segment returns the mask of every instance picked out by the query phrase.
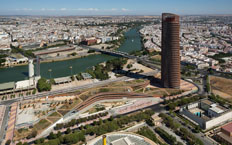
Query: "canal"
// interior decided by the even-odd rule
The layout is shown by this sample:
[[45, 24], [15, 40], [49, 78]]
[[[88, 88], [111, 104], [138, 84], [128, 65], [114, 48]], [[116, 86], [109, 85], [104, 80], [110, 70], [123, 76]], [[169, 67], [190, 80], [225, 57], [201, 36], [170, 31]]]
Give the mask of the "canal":
[[[62, 61], [53, 62], [45, 63], [41, 63], [40, 68], [40, 72], [42, 77], [49, 78], [51, 74], [47, 71], [50, 69], [52, 70], [51, 75], [52, 78], [64, 77], [65, 76], [70, 76], [71, 74], [70, 66], [72, 66], [72, 74], [76, 74], [80, 72], [84, 72], [85, 70], [105, 61], [116, 58], [116, 57], [108, 55], [102, 54], [98, 55], [93, 55], [81, 58], [74, 59]], [[10, 68], [6, 68], [0, 69], [0, 83], [15, 81], [18, 81], [28, 79], [28, 66], [26, 65], [24, 66], [19, 66]], [[129, 31], [125, 32], [125, 36], [126, 40], [125, 41], [118, 49], [120, 51], [126, 52], [130, 52], [138, 50], [141, 50], [142, 47], [141, 40], [139, 33], [136, 29], [130, 29]]]

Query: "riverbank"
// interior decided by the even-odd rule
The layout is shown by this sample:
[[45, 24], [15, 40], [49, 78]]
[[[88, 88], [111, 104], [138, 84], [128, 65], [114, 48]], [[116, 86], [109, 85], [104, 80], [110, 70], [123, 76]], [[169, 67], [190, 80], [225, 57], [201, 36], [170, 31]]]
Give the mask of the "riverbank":
[[[69, 60], [81, 58], [87, 57], [93, 55], [97, 55], [102, 54], [100, 52], [96, 52], [94, 53], [90, 53], [84, 56], [73, 56], [61, 58], [52, 59], [46, 60], [41, 60], [40, 63], [45, 63], [56, 62]], [[24, 64], [19, 64], [11, 65], [10, 68], [19, 66], [26, 66], [29, 64], [27, 63], [22, 63]], [[0, 67], [0, 69], [7, 68], [8, 68], [10, 67]]]
[[[103, 54], [100, 54], [96, 55], [90, 55], [85, 57], [79, 58], [70, 58], [66, 59], [66, 60], [62, 59], [59, 61], [50, 61], [45, 63], [41, 63], [40, 68], [40, 74], [41, 76], [46, 78], [50, 78], [50, 74], [47, 70], [52, 70], [51, 75], [52, 78], [57, 78], [61, 77], [70, 76], [71, 72], [73, 74], [77, 74], [81, 72], [83, 72], [92, 67], [100, 63], [116, 58], [117, 57]], [[13, 81], [18, 81], [28, 79], [28, 68], [27, 64], [22, 66], [17, 66], [10, 68], [4, 68], [0, 69], [0, 83], [10, 82]], [[140, 35], [136, 29], [131, 29], [125, 33], [125, 41], [120, 46], [117, 50], [120, 51], [129, 53], [133, 51], [136, 51], [141, 50], [142, 46]], [[70, 66], [72, 66], [72, 70], [70, 70]]]

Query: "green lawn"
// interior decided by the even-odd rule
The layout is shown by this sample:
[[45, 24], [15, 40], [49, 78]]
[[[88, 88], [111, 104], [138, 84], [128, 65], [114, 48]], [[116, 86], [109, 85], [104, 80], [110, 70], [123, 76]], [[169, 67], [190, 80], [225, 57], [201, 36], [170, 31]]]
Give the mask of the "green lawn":
[[43, 119], [41, 120], [36, 124], [34, 126], [35, 129], [38, 130], [42, 130], [48, 127], [51, 123], [46, 120], [47, 119]]

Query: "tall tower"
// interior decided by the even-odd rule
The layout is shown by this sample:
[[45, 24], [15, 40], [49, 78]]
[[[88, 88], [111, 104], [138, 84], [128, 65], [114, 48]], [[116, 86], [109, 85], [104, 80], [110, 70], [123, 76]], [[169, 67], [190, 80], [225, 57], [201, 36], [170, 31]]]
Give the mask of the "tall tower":
[[29, 62], [29, 78], [35, 77], [34, 76], [34, 70], [33, 59], [30, 59]]
[[40, 76], [40, 58], [41, 57], [37, 56], [36, 61], [36, 76]]
[[179, 16], [174, 14], [167, 13], [163, 13], [162, 16], [162, 49], [161, 56], [162, 54], [161, 74], [161, 79], [163, 87], [168, 88], [180, 88], [180, 40], [179, 35], [180, 27], [179, 20]]

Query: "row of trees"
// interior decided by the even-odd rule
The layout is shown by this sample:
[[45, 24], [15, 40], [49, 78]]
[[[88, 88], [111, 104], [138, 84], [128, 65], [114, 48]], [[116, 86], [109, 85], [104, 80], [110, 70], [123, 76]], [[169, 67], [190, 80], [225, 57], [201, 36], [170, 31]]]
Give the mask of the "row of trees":
[[120, 116], [116, 118], [111, 117], [107, 119], [103, 120], [96, 121], [91, 124], [79, 127], [77, 130], [73, 131], [69, 128], [65, 131], [65, 135], [64, 133], [63, 136], [61, 132], [56, 133], [58, 134], [50, 133], [49, 136], [45, 139], [46, 138], [41, 138], [37, 140], [33, 143], [37, 144], [44, 145], [49, 145], [68, 144], [75, 144], [81, 141], [84, 142], [85, 140], [85, 135], [89, 135], [93, 136], [94, 135], [99, 136], [104, 134], [110, 132], [116, 131], [122, 128], [127, 127], [127, 123], [128, 124], [135, 121], [138, 122], [149, 119], [154, 113], [154, 112], [150, 110], [145, 110], [147, 111], [137, 113], [129, 116]]
[[5, 65], [3, 64], [6, 60], [5, 57], [9, 56], [5, 54], [0, 54], [0, 67]]
[[195, 101], [205, 98], [202, 96], [192, 96], [194, 97], [180, 98], [176, 100], [165, 100], [165, 102], [163, 103], [168, 104], [167, 107], [168, 110], [173, 110], [178, 106], [180, 106], [188, 104], [192, 102], [196, 102]]
[[162, 129], [158, 127], [158, 128], [155, 129], [155, 130], [168, 144], [173, 145], [184, 145], [182, 143], [177, 141], [176, 139], [177, 138], [169, 134], [165, 131]]
[[182, 127], [181, 126], [180, 124], [173, 120], [173, 118], [163, 113], [162, 112], [159, 116], [163, 119], [163, 121], [166, 125], [166, 126], [170, 128], [178, 135], [190, 145], [204, 145], [202, 141], [194, 136], [193, 134], [189, 132], [186, 128]]
[[140, 130], [136, 133], [139, 134], [148, 138], [156, 143], [158, 143], [160, 145], [168, 145], [164, 143], [163, 143], [160, 141], [159, 140], [153, 132], [147, 127], [142, 127], [144, 128], [138, 129]]
[[69, 122], [65, 124], [64, 123], [58, 124], [56, 125], [54, 129], [57, 130], [61, 130], [59, 129], [65, 128], [72, 127], [81, 123], [85, 123], [84, 122], [92, 120], [103, 117], [108, 115], [108, 112], [104, 112], [106, 113], [101, 113], [87, 117], [78, 119], [73, 119]]
[[206, 90], [209, 94], [211, 92], [210, 79], [208, 75], [206, 75]]
[[218, 103], [222, 106], [226, 105], [225, 104], [229, 105], [230, 108], [232, 108], [232, 106], [229, 101], [229, 100], [224, 99], [218, 95], [216, 95], [212, 93], [212, 94], [208, 96], [208, 98]]
[[18, 53], [22, 54], [26, 57], [33, 58], [35, 58], [35, 55], [33, 54], [33, 50], [25, 50], [21, 48], [17, 47], [11, 45], [11, 53]]
[[219, 61], [219, 63], [225, 63], [225, 60], [221, 58], [227, 57], [231, 57], [232, 55], [232, 54], [228, 53], [219, 52], [221, 53], [217, 54], [213, 55], [215, 56], [208, 56], [214, 59]]

